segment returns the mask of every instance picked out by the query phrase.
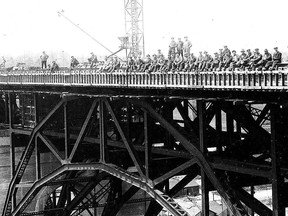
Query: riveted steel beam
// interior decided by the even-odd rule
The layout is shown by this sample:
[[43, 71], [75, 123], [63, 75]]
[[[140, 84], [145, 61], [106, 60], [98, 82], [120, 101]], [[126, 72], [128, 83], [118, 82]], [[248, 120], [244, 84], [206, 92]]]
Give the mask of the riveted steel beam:
[[92, 115], [96, 106], [97, 106], [98, 101], [99, 100], [95, 99], [92, 104], [90, 109], [83, 124], [77, 139], [73, 147], [73, 149], [72, 149], [68, 159], [69, 161], [73, 161], [72, 160], [79, 145], [82, 141], [84, 137], [86, 130]]
[[135, 100], [131, 101], [132, 103], [139, 106], [143, 109], [147, 111], [151, 117], [158, 121], [161, 125], [163, 127], [171, 133], [174, 138], [180, 142], [189, 152], [197, 158], [198, 162], [199, 165], [204, 169], [207, 176], [215, 188], [219, 193], [226, 203], [228, 207], [234, 215], [239, 216], [243, 214], [234, 206], [226, 192], [221, 183], [214, 173], [214, 172], [209, 163], [207, 158], [203, 155], [199, 149], [178, 131], [168, 122], [159, 114], [147, 103], [142, 100]]
[[117, 128], [124, 143], [133, 162], [136, 167], [138, 172], [139, 172], [140, 176], [144, 177], [144, 171], [142, 163], [136, 151], [131, 143], [131, 142], [124, 133], [124, 132], [111, 106], [107, 100], [105, 100], [105, 103], [108, 110]]

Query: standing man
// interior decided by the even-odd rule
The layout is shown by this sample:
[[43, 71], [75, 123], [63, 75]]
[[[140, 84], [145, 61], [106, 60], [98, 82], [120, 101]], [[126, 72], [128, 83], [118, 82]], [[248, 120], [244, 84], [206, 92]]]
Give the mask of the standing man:
[[46, 70], [47, 66], [47, 61], [49, 57], [45, 52], [46, 51], [43, 51], [41, 57], [40, 55], [41, 62], [41, 66], [43, 70], [45, 68]]
[[175, 56], [177, 45], [177, 44], [174, 39], [174, 36], [173, 38], [172, 36], [171, 41], [169, 45], [169, 48], [168, 57]]
[[183, 42], [180, 37], [179, 39], [178, 37], [177, 49], [177, 53], [183, 58]]
[[190, 56], [190, 50], [192, 46], [192, 43], [189, 41], [187, 36], [184, 37], [185, 40], [183, 44], [183, 52], [184, 56]]

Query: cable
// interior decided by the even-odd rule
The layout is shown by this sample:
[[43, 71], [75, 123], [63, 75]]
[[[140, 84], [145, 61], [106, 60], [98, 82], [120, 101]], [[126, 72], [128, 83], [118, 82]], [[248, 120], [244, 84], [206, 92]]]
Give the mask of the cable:
[[110, 50], [105, 46], [101, 43], [88, 33], [84, 30], [78, 25], [76, 24], [62, 13], [64, 13], [64, 10], [60, 10], [62, 11], [58, 11], [58, 15], [63, 17], [72, 24], [79, 29], [85, 34], [101, 46], [111, 53], [114, 53]]

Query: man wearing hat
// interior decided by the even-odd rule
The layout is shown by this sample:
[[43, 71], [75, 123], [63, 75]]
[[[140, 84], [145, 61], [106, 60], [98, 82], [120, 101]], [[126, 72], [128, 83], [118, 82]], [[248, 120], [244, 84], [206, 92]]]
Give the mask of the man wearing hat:
[[89, 53], [91, 54], [90, 58], [88, 58], [88, 61], [91, 67], [91, 68], [97, 64], [98, 60], [97, 61], [97, 57], [93, 52]]
[[220, 56], [216, 51], [214, 54], [214, 57], [211, 64], [210, 70], [213, 71], [217, 69], [218, 67], [219, 69], [220, 60]]
[[41, 62], [41, 66], [43, 70], [45, 68], [46, 70], [47, 66], [47, 61], [49, 57], [45, 52], [46, 51], [43, 51], [41, 57], [40, 55]]
[[250, 61], [253, 55], [252, 54], [251, 50], [249, 49], [247, 49], [245, 55], [245, 57], [243, 57], [241, 69], [245, 70], [245, 68], [249, 67], [250, 63]]
[[232, 60], [230, 64], [229, 70], [232, 71], [234, 71], [235, 68], [239, 66], [239, 56], [235, 50], [233, 50], [232, 53]]
[[168, 56], [175, 56], [177, 45], [177, 44], [174, 39], [174, 36], [173, 38], [172, 36], [171, 41], [169, 45], [169, 49]]
[[159, 50], [158, 48], [157, 54], [157, 58], [159, 58], [163, 55], [160, 48]]
[[203, 57], [201, 50], [199, 53], [199, 57], [198, 55], [196, 62], [195, 63], [195, 68], [197, 69], [201, 69], [201, 68], [203, 64], [204, 56]]
[[223, 69], [225, 70], [230, 67], [230, 65], [232, 61], [232, 55], [230, 53], [230, 49], [229, 52], [225, 52], [224, 56], [223, 57], [223, 62], [220, 69], [222, 70]]
[[50, 72], [54, 72], [59, 70], [60, 69], [59, 66], [56, 62], [57, 61], [52, 61], [52, 65], [50, 70], [52, 71]]
[[114, 56], [111, 63], [111, 67], [108, 72], [113, 72], [120, 69], [120, 62], [117, 56]]
[[190, 71], [194, 71], [196, 68], [196, 63], [197, 59], [194, 55], [194, 53], [191, 53], [189, 59], [189, 66], [187, 70]]
[[77, 66], [78, 64], [79, 66], [79, 61], [73, 56], [71, 56], [71, 63], [70, 64], [71, 68], [73, 68]]
[[238, 66], [239, 68], [244, 69], [245, 67], [245, 59], [247, 58], [247, 54], [246, 54], [244, 49], [242, 49], [241, 52], [240, 56], [239, 54], [239, 59]]
[[211, 65], [213, 59], [212, 58], [208, 53], [207, 51], [204, 51], [204, 55], [202, 67], [201, 66], [201, 71], [208, 71], [210, 69]]
[[231, 52], [227, 45], [224, 46], [223, 54], [224, 56], [228, 53], [230, 56], [231, 54]]
[[173, 62], [173, 66], [172, 70], [175, 71], [181, 71], [181, 70], [183, 66], [183, 60], [182, 56], [178, 53], [177, 52], [175, 58]]
[[262, 53], [261, 55], [258, 48], [256, 48], [250, 61], [250, 67], [253, 71], [254, 70], [256, 69], [256, 65], [262, 60]]
[[282, 62], [282, 53], [278, 51], [278, 47], [274, 47], [275, 52], [274, 53], [272, 59], [273, 62], [272, 67], [271, 69], [274, 70], [272, 69], [277, 69], [277, 64]]
[[150, 72], [148, 71], [151, 65], [152, 61], [152, 60], [149, 54], [145, 56], [147, 57], [144, 59], [144, 60], [143, 72]]
[[267, 51], [269, 50], [265, 49], [264, 52], [262, 59], [256, 64], [256, 68], [260, 69], [264, 68], [266, 71], [266, 67], [267, 63], [272, 61], [272, 55]]
[[183, 51], [184, 57], [185, 55], [190, 56], [190, 50], [192, 46], [192, 43], [189, 41], [187, 36], [184, 37], [185, 40], [183, 44]]
[[177, 49], [177, 53], [183, 58], [183, 42], [180, 37], [179, 39], [178, 37]]
[[156, 54], [154, 54], [152, 55], [151, 64], [148, 70], [150, 72], [156, 72], [157, 71], [158, 59]]

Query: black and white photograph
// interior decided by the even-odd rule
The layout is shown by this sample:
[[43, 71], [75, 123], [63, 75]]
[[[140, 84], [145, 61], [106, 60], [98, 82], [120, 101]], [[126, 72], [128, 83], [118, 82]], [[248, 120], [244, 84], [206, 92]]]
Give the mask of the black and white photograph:
[[0, 215], [5, 216], [283, 216], [288, 215], [288, 43], [287, 16], [288, 0], [261, 0], [138, 0], [1, 0], [0, 25]]

